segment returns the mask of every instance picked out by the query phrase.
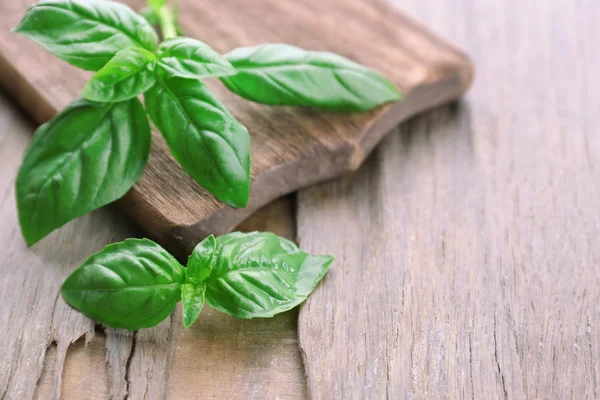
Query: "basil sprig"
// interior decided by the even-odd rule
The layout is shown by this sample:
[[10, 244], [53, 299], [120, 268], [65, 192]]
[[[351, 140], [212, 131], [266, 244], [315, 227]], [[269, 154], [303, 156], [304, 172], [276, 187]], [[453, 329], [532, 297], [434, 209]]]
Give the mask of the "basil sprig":
[[[96, 71], [83, 89], [82, 96], [37, 131], [23, 163], [17, 181], [17, 203], [23, 235], [28, 244], [33, 244], [68, 221], [122, 197], [141, 176], [150, 149], [150, 137], [147, 113], [164, 137], [174, 158], [195, 181], [223, 202], [233, 207], [246, 207], [250, 194], [250, 141], [248, 131], [209, 90], [199, 79], [217, 77], [232, 91], [250, 100], [271, 105], [301, 106], [340, 111], [364, 111], [401, 98], [398, 89], [380, 73], [331, 53], [306, 51], [289, 45], [275, 44], [236, 49], [224, 56], [198, 40], [177, 36], [180, 31], [176, 18], [164, 0], [149, 0], [143, 18], [121, 3], [103, 0], [42, 0], [29, 9], [15, 31], [27, 36], [61, 59], [82, 69]], [[161, 44], [149, 21], [158, 22], [165, 40]], [[136, 97], [143, 94], [146, 105], [145, 111]], [[186, 296], [194, 297], [196, 292], [185, 289]], [[210, 303], [211, 291], [205, 294]]]
[[181, 299], [183, 312], [183, 323], [186, 328], [192, 325], [199, 316], [205, 301], [213, 308], [238, 318], [269, 317], [288, 310], [303, 302], [326, 273], [333, 260], [331, 256], [312, 256], [298, 249], [296, 245], [271, 233], [245, 233], [235, 232], [215, 238], [211, 235], [196, 246], [189, 258], [186, 269], [165, 250], [155, 243], [147, 239], [128, 239], [123, 242], [110, 245], [92, 256], [66, 279], [61, 290], [64, 298], [69, 304], [86, 315], [110, 327], [135, 330], [156, 325], [169, 316]]

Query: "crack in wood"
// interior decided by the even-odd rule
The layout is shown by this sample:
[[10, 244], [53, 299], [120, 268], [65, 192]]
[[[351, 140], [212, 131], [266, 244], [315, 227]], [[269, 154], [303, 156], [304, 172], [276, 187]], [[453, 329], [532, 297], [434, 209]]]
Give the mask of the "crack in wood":
[[505, 400], [508, 399], [508, 394], [506, 386], [505, 377], [502, 371], [499, 360], [498, 355], [497, 329], [496, 320], [494, 322], [493, 334], [494, 344], [494, 359], [499, 377], [499, 383], [501, 384], [501, 388], [503, 393], [503, 397]]
[[126, 392], [124, 398], [124, 399], [128, 399], [129, 397], [131, 381], [130, 380], [130, 375], [131, 363], [133, 359], [134, 353], [135, 355], [136, 342], [137, 332], [133, 332], [132, 338], [131, 349], [128, 357], [127, 360], [125, 368], [125, 374], [124, 379], [126, 383]]

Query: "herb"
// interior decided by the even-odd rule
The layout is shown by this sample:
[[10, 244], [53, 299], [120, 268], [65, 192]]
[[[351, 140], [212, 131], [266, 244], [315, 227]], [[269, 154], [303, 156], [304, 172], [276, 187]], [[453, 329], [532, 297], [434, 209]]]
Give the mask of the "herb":
[[142, 106], [137, 97], [127, 101], [115, 103], [97, 103], [82, 99], [73, 102], [55, 117], [36, 131], [16, 179], [16, 191], [19, 219], [22, 233], [27, 243], [33, 244], [63, 224], [122, 197], [141, 176], [150, 151], [151, 134], [149, 124]]
[[340, 111], [365, 111], [378, 106], [385, 102], [398, 100], [401, 96], [396, 87], [381, 74], [338, 55], [326, 52], [311, 52], [293, 46], [282, 44], [267, 44], [256, 47], [237, 48], [225, 56], [237, 71], [235, 75], [223, 77], [221, 81], [232, 91], [249, 100], [272, 105], [303, 106]]
[[186, 269], [161, 246], [147, 239], [128, 239], [120, 243], [112, 244], [92, 256], [66, 279], [62, 287], [62, 295], [69, 304], [86, 315], [110, 327], [134, 330], [155, 326], [169, 316], [181, 299], [183, 312], [183, 323], [186, 328], [192, 325], [198, 317], [205, 301], [213, 308], [238, 318], [268, 317], [289, 310], [303, 302], [325, 274], [333, 260], [331, 256], [313, 256], [299, 250], [294, 243], [270, 233], [245, 233], [236, 232], [215, 238], [210, 236], [198, 244], [188, 259]]
[[[198, 78], [218, 77], [232, 91], [250, 100], [271, 105], [303, 106], [342, 111], [364, 111], [401, 98], [399, 91], [382, 74], [331, 53], [306, 51], [289, 45], [273, 44], [234, 50], [224, 57], [199, 40], [176, 36], [180, 33], [175, 14], [162, 0], [149, 0], [142, 17], [123, 4], [104, 0], [42, 0], [27, 11], [22, 21], [14, 30], [37, 42], [59, 58], [77, 67], [96, 72], [83, 89], [82, 96], [37, 130], [23, 163], [16, 183], [17, 203], [21, 228], [26, 241], [30, 246], [71, 220], [122, 197], [140, 177], [148, 157], [151, 140], [147, 113], [164, 137], [174, 157], [194, 180], [220, 200], [233, 207], [246, 207], [250, 194], [250, 138], [247, 130]], [[165, 40], [160, 44], [151, 23], [158, 23]], [[145, 98], [146, 111], [136, 98], [142, 93]], [[186, 290], [186, 296], [196, 296]]]
[[154, 69], [156, 58], [154, 54], [144, 49], [132, 47], [120, 51], [88, 81], [82, 92], [83, 96], [89, 100], [99, 102], [119, 102], [133, 98], [145, 92], [157, 83]]
[[123, 242], [109, 245], [99, 252], [93, 255], [67, 278], [62, 287], [61, 291], [64, 298], [68, 303], [88, 316], [114, 328], [138, 329], [155, 326], [170, 315], [181, 298], [181, 286], [185, 277], [185, 270], [176, 259], [160, 246], [147, 239], [128, 239]]
[[250, 190], [249, 174], [250, 162], [250, 141], [247, 129], [232, 116], [203, 83], [196, 79], [174, 77], [162, 78], [160, 85], [154, 86], [145, 93], [146, 110], [154, 123], [163, 134], [171, 152], [187, 173], [201, 181], [206, 189], [214, 193], [219, 193], [219, 198], [227, 204], [245, 205], [248, 199]]
[[139, 47], [153, 52], [158, 42], [158, 38], [152, 26], [142, 17], [123, 4], [102, 0], [43, 0], [29, 8], [21, 22], [14, 30], [37, 42], [57, 57], [77, 67], [91, 71], [98, 71], [118, 52], [129, 47]]

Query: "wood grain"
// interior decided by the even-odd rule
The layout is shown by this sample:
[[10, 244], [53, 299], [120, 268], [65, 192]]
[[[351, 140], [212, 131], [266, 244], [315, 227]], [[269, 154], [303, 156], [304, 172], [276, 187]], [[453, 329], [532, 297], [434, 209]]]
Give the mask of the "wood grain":
[[[460, 96], [471, 82], [472, 68], [466, 57], [459, 51], [384, 3], [373, 0], [350, 1], [342, 0], [305, 0], [301, 1], [257, 0], [250, 2], [235, 0], [182, 0], [180, 4], [182, 29], [189, 36], [201, 39], [223, 53], [237, 47], [268, 42], [284, 42], [313, 50], [332, 51], [382, 71], [404, 92], [405, 100], [370, 112], [357, 114], [325, 113], [305, 109], [263, 106], [251, 103], [230, 93], [216, 80], [208, 83], [230, 110], [250, 130], [252, 142], [252, 192], [248, 208], [233, 209], [217, 201], [185, 174], [169, 153], [162, 137], [155, 132], [149, 164], [141, 180], [120, 203], [150, 235], [172, 251], [184, 257], [199, 240], [211, 233], [221, 234], [229, 231], [254, 211], [272, 200], [297, 189], [355, 170], [385, 133], [399, 122], [418, 112]], [[39, 123], [47, 120], [79, 94], [89, 75], [56, 59], [39, 46], [3, 29], [0, 33], [0, 82]], [[0, 2], [0, 26], [15, 26], [31, 2], [27, 0]], [[130, 4], [137, 9], [141, 8], [142, 0], [131, 0]], [[348, 29], [337, 29], [343, 21]]]
[[307, 251], [332, 253], [338, 258], [323, 282], [300, 311], [299, 334], [312, 399], [448, 398], [504, 399], [591, 399], [600, 396], [600, 194], [599, 75], [600, 10], [593, 1], [485, 2], [472, 0], [427, 2], [409, 0], [401, 3], [416, 16], [464, 46], [474, 57], [478, 72], [477, 82], [462, 104], [445, 107], [410, 121], [388, 136], [356, 176], [305, 190], [298, 197], [299, 244]]
[[[5, 96], [0, 96], [0, 157], [3, 167], [0, 173], [0, 239], [3, 248], [0, 269], [0, 397], [7, 400], [38, 399], [96, 399], [223, 398], [236, 399], [281, 397], [292, 399], [306, 398], [306, 386], [297, 340], [297, 311], [287, 312], [269, 320], [241, 321], [208, 309], [204, 310], [197, 324], [187, 331], [182, 328], [180, 310], [161, 325], [134, 334], [123, 330], [104, 329], [66, 305], [59, 293], [59, 287], [66, 276], [92, 253], [99, 250], [106, 244], [139, 234], [116, 209], [102, 209], [69, 224], [32, 248], [26, 247], [19, 233], [13, 190], [16, 173], [34, 127], [10, 104]], [[241, 230], [269, 230], [294, 240], [293, 199], [284, 198], [261, 210], [240, 226]]]

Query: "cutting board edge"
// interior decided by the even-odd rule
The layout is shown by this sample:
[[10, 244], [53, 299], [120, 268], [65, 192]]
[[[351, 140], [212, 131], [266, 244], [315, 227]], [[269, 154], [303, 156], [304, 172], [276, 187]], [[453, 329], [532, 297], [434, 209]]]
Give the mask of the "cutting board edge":
[[20, 106], [24, 112], [38, 124], [42, 124], [50, 120], [58, 111], [55, 107], [36, 90], [33, 82], [31, 82], [7, 60], [5, 55], [0, 50], [0, 86], [4, 92]]

